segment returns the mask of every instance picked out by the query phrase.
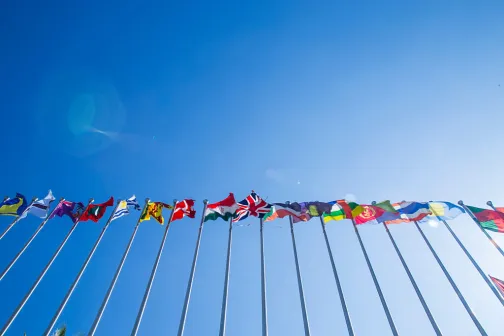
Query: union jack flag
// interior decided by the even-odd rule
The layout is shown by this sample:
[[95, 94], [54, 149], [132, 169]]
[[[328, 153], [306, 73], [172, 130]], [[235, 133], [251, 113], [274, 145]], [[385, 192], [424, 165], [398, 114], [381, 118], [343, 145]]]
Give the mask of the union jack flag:
[[269, 212], [272, 206], [265, 201], [260, 197], [252, 190], [252, 193], [243, 200], [237, 203], [238, 207], [232, 221], [237, 222], [247, 218], [249, 215], [257, 217], [262, 218]]

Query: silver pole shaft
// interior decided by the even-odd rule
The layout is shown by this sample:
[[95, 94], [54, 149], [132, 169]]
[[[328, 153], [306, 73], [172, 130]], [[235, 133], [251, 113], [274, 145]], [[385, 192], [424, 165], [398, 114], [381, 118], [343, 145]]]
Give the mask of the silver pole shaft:
[[299, 293], [303, 319], [305, 335], [310, 336], [310, 332], [309, 323], [307, 312], [305, 299], [300, 269], [298, 258], [297, 249], [296, 245], [294, 232], [293, 221], [291, 216], [289, 216], [290, 225], [294, 256], [297, 275]]
[[414, 223], [431, 252], [451, 285], [458, 297], [461, 302], [474, 323], [481, 334], [481, 335], [486, 336], [488, 335], [470, 308], [467, 302], [457, 286], [440, 259], [422, 230], [416, 221]]
[[[35, 282], [10, 317], [0, 332], [0, 336], [4, 336], [13, 322], [25, 305], [49, 269], [67, 242], [79, 223], [79, 219], [78, 218], [52, 257], [48, 263], [39, 275]], [[88, 204], [92, 202], [92, 199]]]
[[184, 332], [190, 298], [192, 290], [192, 286], [198, 257], [200, 244], [204, 222], [206, 207], [207, 209], [208, 200], [205, 199], [203, 202], [204, 204], [197, 240], [194, 254], [192, 266], [187, 286], [185, 300], [180, 321], [179, 325], [178, 336], [182, 336]]
[[143, 213], [148, 205], [149, 199], [147, 198], [144, 206], [138, 219], [131, 237], [127, 246], [113, 278], [106, 294], [103, 300], [99, 310], [96, 316], [92, 326], [87, 336], [93, 336], [95, 333], [110, 299], [112, 293], [114, 289], [125, 262], [130, 250], [139, 227], [141, 217]]
[[227, 256], [224, 283], [223, 299], [222, 303], [221, 316], [219, 336], [224, 336], [226, 333], [226, 326], [228, 293], [229, 282], [230, 268], [231, 255], [232, 237], [232, 226], [233, 228], [232, 218], [230, 218], [229, 223], [229, 234], [228, 241]]
[[38, 198], [33, 198], [31, 202], [24, 211], [23, 211], [21, 215], [16, 217], [12, 223], [8, 226], [0, 236], [0, 240], [9, 232], [16, 223], [20, 221], [22, 217], [29, 209], [37, 199]]
[[46, 217], [34, 233], [30, 238], [25, 244], [23, 247], [11, 261], [3, 271], [0, 275], [0, 282], [10, 270], [17, 261], [25, 251], [38, 234], [40, 232], [56, 209], [60, 202], [64, 200], [65, 199], [61, 199], [60, 201], [47, 217]]
[[108, 220], [104, 226], [101, 232], [79, 272], [71, 286], [67, 292], [51, 321], [46, 329], [44, 333], [45, 336], [50, 336], [52, 330], [56, 324], [64, 309], [74, 291], [80, 280], [89, 263], [102, 239], [120, 202], [118, 201]]
[[328, 238], [325, 225], [321, 216], [320, 219], [323, 233], [331, 264], [340, 300], [342, 309], [344, 314], [347, 329], [349, 336], [354, 336], [354, 332], [353, 328], [349, 314], [341, 285], [337, 271], [331, 247]]
[[383, 224], [390, 239], [405, 271], [406, 272], [411, 283], [417, 295], [428, 318], [437, 336], [441, 336], [442, 334], [424, 298], [405, 261], [387, 225], [384, 222]]
[[264, 223], [262, 218], [260, 218], [260, 241], [261, 263], [261, 283], [262, 305], [262, 336], [268, 336], [268, 329], [267, 312], [266, 289], [266, 272], [265, 267], [264, 244], [264, 236], [263, 231], [264, 227]]
[[394, 336], [398, 336], [398, 332], [395, 325], [380, 286], [377, 279], [369, 258], [363, 243], [356, 225], [352, 219], [353, 226], [356, 234], [364, 256], [369, 270], [371, 274], [374, 283], [382, 305], [386, 315], [389, 325]]
[[149, 281], [147, 285], [143, 299], [138, 313], [137, 318], [132, 331], [131, 336], [136, 336], [138, 332], [140, 325], [146, 306], [150, 293], [155, 276], [157, 271], [166, 240], [170, 225], [172, 220], [176, 204], [178, 201], [174, 200], [173, 208], [171, 212], [170, 218], [167, 224], [155, 262], [153, 266]]

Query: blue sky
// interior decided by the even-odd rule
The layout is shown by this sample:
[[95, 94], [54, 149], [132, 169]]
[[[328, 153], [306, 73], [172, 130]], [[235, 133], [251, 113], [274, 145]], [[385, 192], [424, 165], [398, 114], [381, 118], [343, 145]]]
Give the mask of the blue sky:
[[[4, 144], [1, 193], [43, 197], [50, 187], [56, 196], [83, 202], [93, 196], [97, 202], [132, 196], [170, 202], [175, 198], [195, 198], [200, 212], [203, 198], [218, 202], [232, 192], [241, 200], [252, 188], [269, 201], [328, 201], [354, 194], [360, 203], [382, 200], [463, 200], [469, 204], [483, 207], [487, 199], [504, 206], [501, 148], [504, 99], [504, 19], [504, 4], [498, 2], [438, 1], [407, 2], [333, 1], [314, 3], [292, 1], [206, 2], [191, 3], [91, 1], [79, 3], [51, 2], [8, 2], [0, 13], [0, 78], [1, 139]], [[187, 218], [172, 225], [139, 335], [174, 334], [177, 329], [199, 223]], [[346, 331], [319, 222], [315, 220], [295, 226], [312, 335], [342, 334]], [[385, 335], [390, 332], [350, 222], [331, 222], [327, 229], [357, 335]], [[477, 335], [476, 330], [413, 225], [401, 225], [390, 228], [444, 335]], [[234, 230], [229, 298], [228, 335], [260, 335], [259, 221], [250, 219]], [[7, 334], [42, 334], [105, 223], [82, 223]], [[303, 335], [288, 221], [268, 222], [265, 232], [269, 324], [271, 335]], [[136, 215], [112, 223], [59, 322], [67, 324], [71, 335], [88, 331], [136, 222]], [[214, 335], [218, 332], [227, 239], [227, 223], [218, 220], [205, 225], [185, 335]], [[382, 226], [361, 227], [361, 234], [400, 334], [412, 335], [434, 334]], [[129, 335], [164, 231], [154, 222], [144, 222], [140, 230], [97, 334]], [[444, 227], [425, 226], [424, 230], [490, 336], [500, 334], [503, 309]], [[0, 285], [0, 324], [5, 322], [71, 227], [69, 219], [52, 219]], [[485, 271], [504, 279], [504, 260], [467, 216], [462, 216], [450, 224]], [[37, 227], [38, 218], [23, 219], [0, 243], [0, 268], [7, 264]], [[0, 230], [9, 224], [10, 218], [0, 218]], [[496, 240], [504, 245], [504, 238], [494, 234]]]

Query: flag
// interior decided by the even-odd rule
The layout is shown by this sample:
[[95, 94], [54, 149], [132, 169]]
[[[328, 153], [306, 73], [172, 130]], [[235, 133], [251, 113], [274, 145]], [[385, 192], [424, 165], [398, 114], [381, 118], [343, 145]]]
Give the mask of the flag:
[[229, 193], [229, 196], [223, 200], [212, 204], [208, 204], [205, 210], [204, 219], [205, 222], [209, 220], [215, 220], [221, 218], [226, 221], [227, 221], [234, 216], [236, 211], [238, 207], [233, 193]]
[[295, 222], [302, 221], [307, 221], [312, 217], [305, 212], [302, 212], [302, 208], [300, 203], [294, 202], [289, 204], [285, 203], [273, 203], [270, 212], [264, 216], [264, 222], [272, 221], [278, 218], [283, 218], [287, 216], [291, 216], [297, 221]]
[[323, 215], [323, 219], [324, 223], [334, 220], [352, 219], [359, 215], [363, 211], [363, 207], [353, 202], [348, 202], [348, 203], [344, 200], [339, 200], [328, 203], [332, 206], [330, 211]]
[[449, 202], [433, 201], [428, 202], [430, 211], [431, 211], [432, 215], [428, 215], [424, 220], [432, 219], [451, 220], [463, 213], [466, 211], [461, 207]]
[[504, 214], [497, 211], [470, 206], [466, 207], [472, 212], [483, 228], [492, 231], [504, 233]]
[[140, 218], [140, 222], [141, 222], [145, 220], [150, 220], [151, 215], [156, 221], [157, 221], [161, 224], [164, 224], [164, 219], [162, 215], [162, 212], [163, 208], [172, 209], [174, 207], [170, 205], [162, 202], [149, 202], [147, 206], [142, 214]]
[[355, 224], [363, 224], [372, 221], [375, 223], [382, 223], [386, 221], [396, 219], [400, 217], [399, 212], [394, 209], [390, 203], [390, 201], [385, 201], [374, 205], [362, 205], [363, 210], [359, 215], [355, 217]]
[[330, 212], [332, 208], [332, 204], [321, 202], [316, 201], [314, 202], [307, 202], [307, 204], [308, 214], [313, 217], [319, 217], [323, 215], [324, 213], [328, 213]]
[[23, 214], [23, 213], [26, 209], [28, 205], [25, 197], [21, 194], [17, 193], [15, 197], [13, 198], [8, 199], [0, 203], [0, 215], [19, 216]]
[[51, 190], [50, 189], [46, 197], [33, 203], [32, 205], [28, 207], [27, 211], [22, 214], [20, 218], [24, 218], [29, 214], [42, 218], [46, 218], [51, 204], [55, 199], [53, 195]]
[[51, 219], [55, 217], [55, 216], [62, 217], [65, 215], [69, 216], [74, 223], [75, 223], [82, 213], [84, 206], [81, 202], [61, 201], [57, 206], [53, 212], [49, 219]]
[[237, 222], [247, 218], [249, 215], [262, 218], [270, 211], [271, 207], [272, 206], [265, 201], [254, 192], [253, 192], [243, 200], [237, 203], [238, 208], [233, 218], [233, 222]]
[[129, 214], [129, 207], [134, 207], [135, 210], [141, 210], [141, 208], [136, 199], [136, 198], [135, 194], [133, 196], [126, 200], [121, 200], [113, 215], [111, 221], [115, 220], [121, 217]]
[[99, 204], [89, 204], [83, 213], [80, 218], [80, 221], [86, 221], [90, 220], [96, 223], [97, 222], [102, 218], [105, 213], [107, 207], [112, 206], [114, 203], [114, 198], [110, 196], [109, 200], [103, 203]]
[[419, 221], [427, 216], [432, 214], [428, 203], [422, 202], [412, 202], [402, 201], [404, 202], [394, 203], [393, 207], [402, 215], [397, 219], [384, 222], [387, 224], [395, 224], [404, 222]]
[[376, 206], [386, 211], [386, 212], [382, 214], [378, 219], [377, 217], [377, 222], [382, 223], [388, 221], [399, 219], [401, 215], [394, 207], [389, 200], [388, 200], [377, 203], [374, 205]]
[[190, 218], [194, 218], [196, 213], [194, 209], [194, 200], [190, 199], [186, 199], [176, 203], [174, 211], [172, 218], [172, 221], [181, 219], [186, 216]]
[[491, 279], [495, 286], [499, 291], [502, 296], [504, 296], [504, 281], [501, 280], [496, 278], [489, 275], [490, 279]]

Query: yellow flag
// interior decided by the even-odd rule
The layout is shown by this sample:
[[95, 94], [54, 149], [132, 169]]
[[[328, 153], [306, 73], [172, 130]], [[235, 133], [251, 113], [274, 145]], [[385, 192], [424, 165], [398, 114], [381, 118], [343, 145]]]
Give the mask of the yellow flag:
[[174, 208], [170, 205], [162, 202], [149, 202], [147, 206], [142, 214], [140, 218], [140, 222], [144, 221], [145, 220], [150, 220], [151, 215], [156, 221], [157, 221], [161, 224], [164, 224], [164, 219], [162, 213], [163, 208], [171, 209]]

